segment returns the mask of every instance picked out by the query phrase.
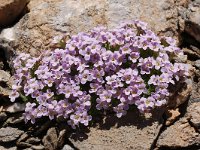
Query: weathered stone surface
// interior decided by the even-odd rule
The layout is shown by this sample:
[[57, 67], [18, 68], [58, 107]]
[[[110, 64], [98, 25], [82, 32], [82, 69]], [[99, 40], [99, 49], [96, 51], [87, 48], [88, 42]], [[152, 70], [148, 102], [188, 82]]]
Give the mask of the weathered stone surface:
[[10, 117], [4, 122], [3, 127], [5, 127], [9, 125], [15, 125], [20, 123], [24, 123], [24, 116], [23, 118], [22, 114], [14, 114], [14, 116]]
[[189, 106], [188, 108], [188, 112], [187, 117], [190, 119], [188, 119], [191, 123], [199, 132], [200, 134], [200, 101], [195, 103], [194, 103]]
[[199, 68], [200, 70], [200, 59], [195, 61], [195, 66]]
[[0, 150], [17, 150], [17, 147], [12, 147], [8, 148], [6, 147], [0, 146]]
[[53, 150], [57, 149], [58, 145], [58, 135], [56, 129], [57, 128], [50, 128], [47, 132], [47, 133], [42, 140], [43, 143], [46, 150]]
[[190, 3], [187, 10], [187, 18], [186, 22], [185, 31], [193, 37], [199, 42], [200, 42], [200, 14], [199, 16], [200, 12], [200, 3], [199, 3], [195, 1], [194, 1]]
[[16, 39], [14, 28], [14, 27], [10, 28], [7, 28], [2, 30], [0, 34], [0, 38], [3, 38], [7, 40], [8, 41], [15, 41]]
[[181, 147], [185, 147], [197, 145], [200, 145], [200, 134], [196, 132], [194, 128], [192, 127], [191, 127], [186, 118], [182, 118], [173, 125], [167, 128], [159, 137], [157, 144], [158, 147], [175, 147], [173, 148]]
[[21, 148], [28, 148], [32, 146], [31, 144], [24, 142], [19, 142], [21, 143], [17, 143], [17, 146]]
[[0, 0], [0, 28], [3, 27], [7, 26], [13, 23], [22, 12], [28, 1], [29, 0]]
[[189, 104], [191, 104], [195, 102], [200, 102], [200, 70], [196, 70], [195, 77], [193, 79], [192, 90], [191, 94], [189, 98]]
[[192, 79], [188, 79], [184, 82], [186, 83], [181, 84], [183, 83], [180, 83], [177, 85], [171, 88], [174, 88], [172, 89], [173, 93], [170, 97], [169, 99], [168, 106], [170, 108], [176, 108], [182, 104], [187, 100], [188, 100], [188, 98], [193, 89], [193, 83]]
[[42, 145], [33, 145], [31, 148], [31, 150], [44, 150], [46, 148]]
[[181, 32], [187, 33], [187, 37], [184, 37], [184, 42], [194, 45], [196, 45], [198, 47], [199, 44], [195, 41], [200, 42], [200, 8], [200, 4], [198, 0], [187, 0], [186, 5], [184, 6], [178, 6], [179, 20], [179, 28]]
[[118, 25], [121, 21], [135, 19], [139, 19], [149, 23], [149, 27], [158, 33], [162, 35], [163, 34], [171, 36], [177, 35], [177, 10], [175, 6], [175, 0], [125, 0], [127, 1], [119, 0], [97, 0], [92, 2], [89, 0], [80, 1], [72, 0], [32, 0], [28, 5], [30, 12], [23, 17], [15, 27], [16, 35], [18, 38], [18, 42], [19, 47], [16, 49], [19, 51], [25, 51], [30, 53], [33, 55], [39, 54], [40, 50], [46, 49], [54, 36], [58, 35], [62, 35], [68, 32], [72, 34], [82, 31], [86, 31], [94, 27], [100, 25], [104, 25], [110, 27]]
[[196, 49], [193, 48], [192, 50], [192, 46], [190, 46], [191, 48], [190, 49], [186, 48], [183, 48], [184, 53], [191, 56], [192, 57], [188, 57], [188, 60], [193, 61], [195, 61], [193, 59], [195, 58], [200, 59], [200, 50], [198, 48]]
[[21, 142], [26, 140], [29, 136], [27, 133], [24, 133], [24, 135], [23, 133], [17, 141], [17, 144]]
[[0, 142], [11, 142], [15, 140], [22, 134], [23, 134], [24, 131], [20, 130], [16, 128], [7, 127], [5, 128], [1, 128], [0, 131]]
[[64, 150], [74, 150], [74, 148], [72, 148], [72, 147], [68, 145], [63, 145], [65, 146], [61, 149]]
[[157, 143], [157, 147], [174, 148], [185, 148], [191, 146], [200, 146], [200, 132], [198, 131], [200, 126], [200, 102], [199, 102], [191, 104], [188, 108], [185, 116], [181, 118], [176, 122], [172, 125], [166, 128], [161, 134], [158, 139]]
[[180, 115], [179, 109], [177, 107], [174, 111], [173, 109], [171, 110], [167, 110], [165, 114], [166, 114], [167, 118], [165, 124], [166, 125], [168, 126], [175, 122], [175, 121]]
[[58, 138], [58, 147], [61, 148], [62, 148], [65, 142], [66, 136], [66, 129], [64, 129], [60, 131]]
[[7, 118], [7, 114], [3, 112], [0, 112], [0, 123], [6, 120]]
[[25, 103], [14, 103], [8, 106], [5, 106], [4, 108], [6, 112], [12, 113], [21, 112], [25, 110]]
[[162, 121], [161, 116], [162, 116], [162, 112], [157, 112], [157, 116], [153, 116], [152, 119], [146, 119], [140, 116], [139, 113], [135, 112], [130, 112], [124, 117], [120, 119], [112, 115], [108, 115], [108, 117], [103, 119], [105, 120], [100, 124], [98, 126], [89, 128], [89, 130], [84, 131], [82, 130], [72, 133], [69, 137], [70, 142], [77, 148], [82, 150], [86, 150], [90, 149], [95, 150], [103, 150], [101, 149], [111, 150], [115, 149], [116, 150], [122, 150], [120, 149], [127, 150], [133, 149], [136, 150], [146, 150], [150, 149], [160, 130]]
[[[10, 63], [10, 62], [13, 57], [15, 53], [15, 51], [13, 47], [15, 47], [15, 43], [10, 41], [8, 41], [5, 39], [0, 37], [0, 50], [1, 54], [0, 57], [3, 62], [4, 63]], [[5, 66], [9, 64], [4, 64], [4, 68], [4, 69], [8, 69], [10, 68], [6, 68], [9, 66]]]
[[0, 62], [0, 69], [2, 70], [4, 66], [4, 64], [1, 60]]
[[11, 92], [11, 90], [7, 88], [4, 88], [0, 86], [0, 95], [7, 96], [9, 96]]
[[0, 70], [0, 95], [7, 96], [11, 93], [11, 89], [9, 87], [9, 83], [8, 83], [10, 79], [11, 75], [7, 72], [3, 70]]
[[41, 141], [42, 140], [37, 137], [30, 137], [29, 139], [29, 135], [26, 133], [24, 133], [24, 135], [23, 133], [17, 141], [16, 144], [18, 147], [28, 148], [29, 146], [29, 148], [36, 145], [40, 144]]
[[9, 73], [3, 70], [0, 70], [0, 81], [7, 82], [8, 82], [11, 76]]
[[39, 138], [35, 137], [32, 137], [28, 139], [27, 138], [26, 142], [32, 144], [36, 144], [40, 143], [41, 140]]

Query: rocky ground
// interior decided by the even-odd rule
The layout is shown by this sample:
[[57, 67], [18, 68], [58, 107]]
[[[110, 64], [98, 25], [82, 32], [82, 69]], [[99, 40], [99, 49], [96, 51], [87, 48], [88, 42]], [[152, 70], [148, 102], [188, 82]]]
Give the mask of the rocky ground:
[[[83, 150], [120, 150], [124, 149], [131, 150], [146, 150], [150, 149], [163, 150], [177, 149], [182, 150], [195, 150], [200, 149], [200, 0], [99, 0], [94, 1], [88, 0], [78, 1], [74, 0], [0, 0], [0, 150], [14, 150], [19, 149], [34, 150], [40, 150], [44, 149], [51, 150], [74, 150], [78, 149]], [[139, 19], [148, 22], [149, 27], [159, 35], [171, 36], [175, 38], [179, 41], [179, 45], [187, 55], [187, 59], [179, 59], [193, 66], [191, 74], [191, 78], [187, 80], [187, 84], [176, 89], [176, 94], [172, 96], [168, 107], [161, 110], [155, 110], [152, 115], [148, 114], [142, 117], [135, 109], [123, 118], [119, 119], [110, 114], [96, 118], [95, 122], [91, 127], [74, 130], [70, 129], [63, 120], [49, 121], [47, 118], [39, 119], [35, 125], [29, 123], [25, 125], [22, 115], [24, 108], [24, 104], [18, 102], [14, 103], [10, 103], [8, 97], [12, 80], [12, 65], [11, 61], [17, 52], [27, 52], [33, 55], [38, 55], [44, 50], [49, 48], [53, 36], [67, 34], [65, 33], [74, 34], [81, 31], [86, 31], [100, 24], [110, 27], [117, 26], [121, 20]]]

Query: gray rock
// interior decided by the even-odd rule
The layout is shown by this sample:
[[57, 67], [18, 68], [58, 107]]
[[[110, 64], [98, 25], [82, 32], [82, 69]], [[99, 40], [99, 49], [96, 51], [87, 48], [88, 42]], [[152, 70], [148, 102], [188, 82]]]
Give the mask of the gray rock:
[[107, 117], [103, 119], [103, 122], [94, 127], [89, 127], [87, 131], [82, 130], [75, 132], [69, 135], [69, 139], [72, 144], [78, 149], [83, 150], [90, 150], [88, 149], [97, 150], [122, 150], [120, 149], [127, 150], [131, 150], [129, 149], [138, 150], [146, 150], [151, 149], [151, 147], [155, 140], [159, 132], [162, 125], [162, 117], [161, 117], [163, 113], [161, 111], [157, 111], [153, 117], [148, 119], [141, 116], [139, 114], [137, 111], [132, 111], [122, 118], [120, 119], [112, 115], [108, 115]]
[[22, 135], [24, 131], [20, 130], [16, 128], [8, 127], [4, 128], [1, 128], [0, 131], [0, 142], [11, 142], [16, 140], [20, 137], [21, 133]]
[[64, 129], [60, 131], [58, 138], [58, 147], [61, 148], [62, 148], [65, 142], [66, 136], [66, 129]]
[[[168, 101], [168, 107], [171, 108], [176, 108], [180, 106], [182, 104], [188, 100], [188, 98], [190, 95], [193, 89], [193, 82], [191, 78], [188, 79], [184, 82], [186, 83], [179, 83], [175, 86], [171, 88], [174, 88], [170, 90], [173, 91], [172, 95], [170, 95], [170, 97]], [[191, 75], [192, 77], [192, 72]]]
[[47, 134], [43, 137], [42, 141], [46, 150], [54, 150], [58, 148], [58, 137], [57, 133], [56, 128], [52, 127], [54, 128], [50, 128], [47, 132]]
[[157, 143], [157, 147], [160, 148], [164, 147], [167, 148], [172, 148], [172, 147], [181, 149], [182, 148], [186, 148], [192, 146], [199, 146], [200, 144], [200, 120], [200, 102], [195, 102], [197, 103], [192, 103], [187, 109], [187, 111], [184, 117], [181, 118], [176, 122], [172, 125], [166, 128], [161, 134], [158, 139]]
[[191, 94], [189, 98], [189, 102], [188, 100], [189, 105], [195, 102], [200, 102], [200, 79], [199, 81], [200, 77], [200, 70], [196, 69], [195, 73], [195, 77], [193, 78], [192, 89]]
[[14, 103], [10, 105], [5, 107], [6, 108], [4, 108], [6, 112], [12, 113], [21, 112], [25, 110], [25, 103]]
[[0, 0], [0, 27], [4, 27], [12, 24], [22, 12], [28, 1], [28, 0]]
[[187, 18], [186, 22], [185, 31], [193, 37], [199, 42], [200, 42], [200, 14], [199, 16], [200, 12], [200, 4], [196, 3], [191, 1], [188, 7], [187, 16]]
[[22, 150], [34, 150], [31, 148], [25, 148]]
[[9, 73], [3, 70], [0, 70], [0, 81], [7, 82], [8, 82], [11, 76]]
[[46, 0], [31, 0], [28, 6], [30, 12], [27, 14], [14, 26], [17, 39], [17, 45], [20, 45], [15, 49], [18, 51], [25, 51], [34, 55], [38, 55], [42, 50], [46, 50], [49, 46], [52, 40], [52, 37], [62, 35], [66, 33], [74, 34], [81, 31], [87, 31], [99, 25], [103, 25], [107, 26], [111, 28], [118, 25], [121, 21], [137, 19], [143, 20], [149, 24], [149, 28], [151, 28], [157, 33], [161, 35], [173, 36], [178, 35], [177, 30], [178, 12], [176, 6], [176, 1], [174, 0], [131, 0], [121, 1], [123, 0], [96, 0], [92, 2], [89, 0], [80, 1], [70, 0], [56, 0], [52, 1]]
[[33, 145], [25, 142], [20, 142], [16, 144], [18, 145], [17, 146], [21, 148], [28, 148], [32, 146]]
[[187, 116], [189, 119], [189, 120], [191, 123], [196, 129], [197, 130], [198, 130], [200, 134], [200, 99], [199, 102], [196, 102], [192, 104], [187, 108], [188, 110]]
[[27, 133], [24, 133], [24, 135], [23, 133], [17, 141], [17, 143], [19, 143], [26, 140], [29, 136]]
[[200, 134], [196, 132], [194, 128], [192, 127], [191, 127], [186, 118], [182, 118], [174, 124], [169, 127], [163, 132], [162, 133], [159, 137], [158, 141], [157, 142], [157, 147], [168, 147], [185, 148], [191, 146], [196, 146], [200, 145]]
[[7, 114], [3, 112], [1, 112], [0, 115], [0, 122], [2, 122], [6, 120], [7, 118]]
[[200, 60], [196, 60], [195, 62], [195, 66], [199, 68], [200, 70]]
[[15, 32], [13, 27], [11, 28], [7, 28], [2, 30], [0, 34], [0, 38], [3, 38], [7, 40], [8, 41], [15, 41], [16, 39], [16, 37]]
[[[1, 83], [0, 85], [0, 95], [7, 96], [11, 93], [11, 90], [10, 90], [8, 82], [9, 82], [11, 76], [10, 73], [7, 72], [3, 70], [0, 70], [0, 82], [3, 83], [3, 87]], [[5, 56], [0, 56], [3, 57]], [[0, 47], [1, 49], [1, 45]]]
[[200, 5], [200, 0], [194, 0], [194, 2]]
[[2, 87], [0, 85], [0, 95], [2, 95], [6, 97], [8, 97], [11, 93], [11, 89]]
[[2, 70], [4, 66], [4, 64], [1, 60], [0, 62], [0, 70]]
[[40, 139], [36, 137], [32, 137], [28, 139], [27, 138], [26, 142], [32, 144], [37, 144], [41, 142], [41, 139]]
[[3, 127], [10, 125], [11, 125], [15, 124], [16, 126], [16, 124], [24, 122], [24, 116], [23, 118], [22, 114], [16, 114], [15, 116], [11, 117], [9, 117], [3, 125]]
[[42, 145], [33, 145], [31, 148], [31, 150], [44, 150], [46, 148]]
[[7, 148], [6, 146], [6, 148], [2, 146], [0, 146], [0, 150], [17, 150], [17, 147], [13, 147]]
[[18, 139], [16, 143], [18, 147], [28, 148], [29, 146], [29, 148], [35, 145], [38, 145], [41, 141], [39, 138], [35, 137], [30, 137], [29, 139], [29, 135], [26, 133], [25, 133], [21, 135], [19, 139]]
[[74, 150], [74, 148], [72, 148], [72, 147], [68, 145], [63, 145], [65, 146], [61, 149], [64, 150]]

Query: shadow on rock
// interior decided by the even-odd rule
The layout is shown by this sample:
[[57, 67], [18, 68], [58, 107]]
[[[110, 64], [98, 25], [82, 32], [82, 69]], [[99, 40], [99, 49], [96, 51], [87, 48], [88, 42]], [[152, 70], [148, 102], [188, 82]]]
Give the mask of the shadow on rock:
[[81, 127], [77, 130], [68, 134], [70, 140], [71, 139], [73, 141], [82, 141], [87, 140], [90, 136], [91, 138], [91, 134], [97, 134], [94, 136], [98, 136], [102, 130], [102, 132], [108, 131], [109, 132], [113, 132], [113, 130], [116, 130], [117, 132], [121, 132], [122, 129], [122, 131], [126, 128], [133, 129], [130, 131], [144, 132], [151, 133], [155, 132], [152, 130], [159, 130], [160, 126], [163, 122], [163, 118], [162, 117], [164, 112], [164, 108], [162, 109], [157, 109], [153, 111], [152, 112], [152, 113], [145, 114], [141, 114], [135, 107], [134, 109], [128, 112], [127, 115], [122, 117], [123, 118], [118, 118], [113, 114], [107, 114], [107, 115], [97, 119], [98, 121], [94, 123], [93, 124], [92, 126], [85, 128], [87, 127]]

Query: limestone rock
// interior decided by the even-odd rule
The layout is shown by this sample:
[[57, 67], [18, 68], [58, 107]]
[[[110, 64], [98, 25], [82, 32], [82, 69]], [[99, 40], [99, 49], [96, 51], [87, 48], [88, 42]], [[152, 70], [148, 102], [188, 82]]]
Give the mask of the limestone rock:
[[0, 131], [0, 142], [10, 142], [14, 141], [18, 138], [19, 138], [20, 135], [23, 134], [24, 131], [20, 130], [16, 128], [8, 127], [4, 128], [1, 128]]
[[0, 146], [0, 150], [17, 150], [17, 147], [12, 147], [8, 148], [6, 147]]
[[0, 95], [7, 96], [11, 93], [11, 89], [9, 87], [9, 83], [8, 83], [10, 79], [11, 76], [10, 73], [7, 72], [3, 70], [0, 70]]
[[54, 128], [50, 128], [47, 132], [46, 136], [44, 136], [43, 141], [42, 139], [45, 149], [49, 150], [60, 149], [61, 149], [66, 141], [65, 142], [66, 134], [66, 129], [64, 129], [59, 132], [58, 132], [56, 128], [52, 127]]
[[60, 131], [58, 138], [58, 147], [61, 148], [62, 148], [64, 144], [66, 141], [65, 142], [66, 136], [66, 129], [64, 129]]
[[188, 108], [188, 112], [187, 117], [188, 115], [189, 120], [196, 129], [200, 132], [200, 101], [195, 103], [194, 103], [189, 106]]
[[3, 70], [0, 70], [0, 81], [4, 82], [8, 82], [10, 78], [10, 74], [7, 72]]
[[21, 135], [19, 139], [18, 139], [16, 143], [17, 143], [17, 144], [26, 140], [29, 136], [27, 133], [25, 133]]
[[200, 79], [199, 81], [200, 77], [200, 70], [197, 69], [195, 72], [196, 72], [195, 75], [194, 79], [193, 80], [192, 89], [191, 94], [189, 98], [189, 104], [191, 104], [195, 102], [200, 102]]
[[30, 53], [33, 55], [38, 55], [40, 50], [44, 50], [48, 47], [52, 40], [54, 36], [58, 36], [67, 33], [74, 34], [81, 31], [87, 31], [99, 25], [104, 25], [109, 27], [109, 28], [117, 26], [122, 21], [128, 20], [139, 19], [148, 23], [150, 28], [161, 35], [166, 34], [164, 35], [173, 36], [177, 35], [177, 16], [178, 14], [175, 3], [175, 0], [125, 0], [127, 1], [119, 0], [96, 0], [92, 2], [89, 0], [80, 1], [72, 0], [32, 0], [28, 5], [30, 12], [23, 17], [15, 26], [15, 33], [18, 38], [17, 43], [18, 46], [16, 50], [21, 51], [25, 51]]
[[200, 134], [199, 130], [200, 126], [200, 102], [195, 102], [197, 103], [193, 103], [188, 107], [187, 112], [184, 117], [181, 118], [176, 122], [172, 125], [166, 128], [161, 134], [158, 139], [157, 143], [157, 147], [160, 148], [184, 148], [195, 146], [200, 146]]
[[199, 68], [200, 70], [200, 59], [199, 59], [195, 61], [195, 66]]
[[[41, 141], [42, 140], [37, 137], [28, 137], [30, 136], [26, 133], [24, 133], [24, 135], [23, 133], [17, 141], [16, 144], [18, 147], [28, 148], [27, 147], [37, 146], [35, 147], [39, 146], [38, 143], [39, 145]], [[33, 147], [32, 149], [34, 149]]]
[[6, 120], [7, 118], [7, 114], [4, 112], [0, 112], [0, 123]]
[[166, 123], [165, 121], [165, 125], [169, 126], [170, 125], [180, 116], [180, 113], [178, 108], [174, 109], [176, 110], [171, 109], [173, 110], [167, 110], [166, 114], [167, 118]]
[[189, 5], [187, 16], [188, 19], [186, 21], [185, 31], [193, 37], [199, 42], [200, 42], [200, 14], [199, 16], [200, 12], [200, 4], [194, 1], [195, 2], [191, 2]]
[[98, 125], [94, 127], [91, 127], [87, 130], [85, 132], [82, 130], [72, 133], [69, 137], [70, 142], [78, 149], [85, 150], [90, 150], [88, 149], [96, 150], [100, 150], [104, 149], [109, 150], [122, 150], [120, 149], [127, 150], [133, 149], [136, 150], [146, 150], [150, 149], [160, 130], [162, 121], [161, 116], [162, 116], [162, 112], [157, 112], [157, 116], [154, 116], [150, 119], [146, 119], [142, 117], [138, 113], [134, 111], [127, 114], [127, 115], [120, 119], [112, 115], [107, 115], [109, 116], [105, 118], [103, 122]]
[[33, 145], [31, 148], [31, 150], [44, 150], [46, 148], [42, 145]]
[[4, 122], [3, 127], [5, 127], [9, 125], [14, 125], [22, 123], [24, 123], [24, 116], [23, 118], [22, 113], [15, 113], [17, 114], [13, 114], [12, 117], [10, 117]]
[[172, 87], [173, 89], [172, 90], [173, 94], [170, 97], [168, 103], [168, 107], [170, 108], [174, 108], [172, 109], [176, 108], [188, 100], [188, 98], [191, 93], [193, 89], [193, 82], [191, 78], [189, 79], [188, 79], [184, 82], [186, 83], [180, 83], [173, 87]]
[[182, 118], [173, 125], [167, 128], [159, 137], [157, 144], [158, 147], [167, 147], [176, 148], [180, 147], [184, 148], [185, 147], [192, 146], [196, 145], [196, 146], [200, 145], [200, 134], [196, 132], [194, 128], [190, 126], [190, 125], [186, 119], [184, 118]]
[[11, 92], [11, 90], [7, 88], [4, 88], [0, 86], [0, 95], [5, 96], [9, 96]]
[[[198, 0], [187, 0], [187, 1], [185, 6], [178, 6], [178, 12], [180, 16], [179, 17], [179, 21], [180, 31], [186, 32], [188, 34], [192, 37], [197, 41], [200, 42], [200, 9], [200, 4]], [[189, 39], [184, 39], [188, 41], [186, 42], [191, 44], [194, 43], [192, 40], [193, 39], [187, 38]]]
[[10, 28], [7, 28], [2, 30], [0, 36], [0, 38], [6, 39], [8, 41], [15, 41], [16, 39], [14, 28], [14, 27]]
[[39, 138], [35, 137], [32, 137], [28, 139], [27, 138], [26, 142], [32, 144], [36, 144], [40, 143], [41, 140]]
[[72, 148], [72, 147], [68, 145], [63, 145], [65, 146], [61, 149], [64, 150], [74, 150], [74, 148]]
[[5, 113], [6, 112], [12, 113], [21, 112], [25, 110], [25, 103], [16, 103], [12, 104], [8, 106], [7, 106], [3, 109], [5, 109]]
[[15, 53], [14, 46], [15, 48], [15, 43], [10, 41], [8, 41], [5, 39], [0, 37], [0, 54], [1, 52], [0, 59], [3, 61], [4, 65], [4, 69], [9, 69], [8, 66], [9, 65], [12, 58], [14, 57]]
[[43, 141], [44, 146], [46, 150], [53, 150], [57, 149], [58, 144], [57, 146], [58, 140], [58, 135], [56, 129], [57, 128], [50, 128], [47, 132], [47, 133], [44, 137], [42, 141]]
[[0, 28], [3, 27], [7, 26], [13, 23], [22, 12], [26, 5], [28, 1], [29, 0], [0, 0]]

